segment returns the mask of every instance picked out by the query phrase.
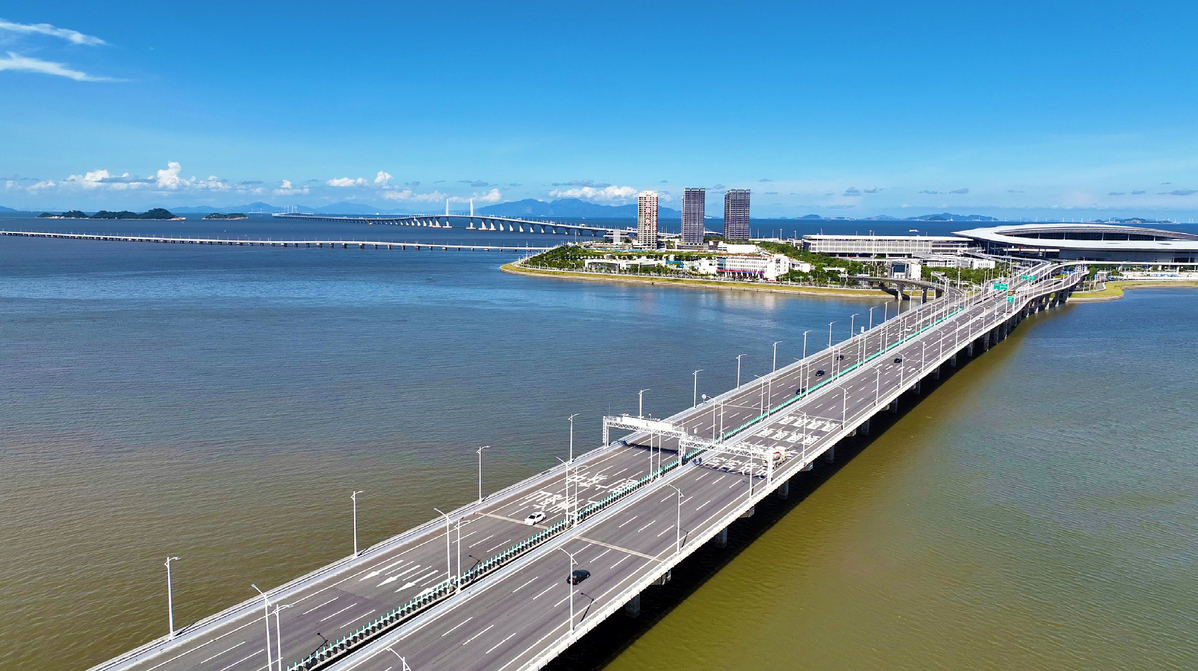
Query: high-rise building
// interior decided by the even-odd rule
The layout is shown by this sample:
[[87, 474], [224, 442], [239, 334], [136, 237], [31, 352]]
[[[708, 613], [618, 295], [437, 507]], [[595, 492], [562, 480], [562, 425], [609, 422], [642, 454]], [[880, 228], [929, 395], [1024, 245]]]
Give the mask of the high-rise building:
[[750, 238], [749, 218], [750, 206], [750, 189], [729, 189], [725, 194], [724, 221], [724, 236], [726, 240], [746, 240]]
[[637, 244], [639, 248], [656, 249], [658, 238], [658, 193], [650, 191], [645, 191], [638, 195]]
[[681, 240], [683, 245], [692, 246], [699, 246], [703, 243], [705, 228], [704, 218], [705, 212], [705, 188], [687, 188], [684, 192], [682, 211], [682, 221]]

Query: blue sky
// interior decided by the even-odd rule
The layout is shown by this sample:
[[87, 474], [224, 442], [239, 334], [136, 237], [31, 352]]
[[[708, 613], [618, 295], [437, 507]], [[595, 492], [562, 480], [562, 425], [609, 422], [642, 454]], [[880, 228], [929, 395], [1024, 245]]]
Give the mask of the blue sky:
[[1195, 3], [1060, 2], [622, 3], [389, 3], [385, 6], [295, 2], [283, 7], [209, 1], [205, 3], [11, 3], [0, 12], [0, 206], [39, 209], [242, 204], [253, 201], [314, 206], [347, 199], [386, 208], [436, 211], [449, 198], [486, 202], [576, 196], [602, 203], [626, 203], [641, 189], [657, 189], [676, 208], [684, 186], [707, 186], [710, 213], [721, 210], [720, 188], [752, 188], [754, 216], [913, 214], [947, 210], [1015, 217], [1198, 216], [1198, 47]]

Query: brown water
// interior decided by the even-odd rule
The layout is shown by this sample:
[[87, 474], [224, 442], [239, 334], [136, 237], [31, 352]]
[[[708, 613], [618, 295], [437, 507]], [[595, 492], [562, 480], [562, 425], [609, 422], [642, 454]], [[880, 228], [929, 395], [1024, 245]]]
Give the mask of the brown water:
[[[736, 354], [746, 352], [745, 378], [769, 369], [769, 343], [780, 339], [779, 360], [801, 353], [801, 331], [864, 312], [860, 303], [781, 296], [553, 282], [501, 274], [495, 257], [315, 253], [304, 250], [192, 249], [7, 239], [0, 249], [0, 615], [0, 669], [81, 669], [162, 634], [166, 627], [163, 558], [174, 554], [176, 623], [187, 623], [254, 595], [249, 584], [276, 585], [350, 552], [349, 491], [362, 488], [358, 527], [363, 544], [376, 542], [475, 496], [475, 446], [487, 443], [487, 490], [544, 469], [565, 453], [566, 416], [579, 411], [579, 446], [597, 443], [602, 413], [634, 410], [638, 388], [651, 387], [645, 409], [663, 415], [691, 403], [691, 371], [701, 367], [700, 392], [715, 393], [734, 383]], [[1196, 668], [1198, 493], [1194, 399], [1198, 291], [1145, 291], [1115, 303], [1073, 307], [1032, 320], [992, 353], [963, 368], [896, 424], [824, 481], [770, 525], [759, 515], [756, 542], [734, 541], [727, 566], [699, 586], [664, 588], [656, 627], [618, 632], [611, 645], [628, 646], [609, 669], [780, 668]]]

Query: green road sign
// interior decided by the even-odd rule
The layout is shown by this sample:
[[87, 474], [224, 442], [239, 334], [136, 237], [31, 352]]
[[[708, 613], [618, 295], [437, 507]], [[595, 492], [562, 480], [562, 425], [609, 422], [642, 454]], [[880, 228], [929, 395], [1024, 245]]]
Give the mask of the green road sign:
[[1037, 278], [1037, 276], [1035, 275], [1029, 275], [1028, 278], [1031, 281], [1035, 281]]
[[1008, 303], [1012, 303], [1015, 301], [1015, 297], [1013, 296], [1008, 296], [1007, 301]]
[[1020, 279], [1024, 281], [1027, 281], [1029, 278], [1029, 276], [1027, 275], [1021, 275]]
[[1004, 290], [1008, 289], [1008, 283], [994, 283], [993, 288], [995, 290]]

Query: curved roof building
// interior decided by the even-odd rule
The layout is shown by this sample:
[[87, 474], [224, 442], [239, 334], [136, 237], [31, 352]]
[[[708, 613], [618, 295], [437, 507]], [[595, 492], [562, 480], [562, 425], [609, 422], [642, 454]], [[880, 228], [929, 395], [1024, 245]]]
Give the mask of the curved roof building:
[[1121, 225], [1097, 224], [1062, 224], [1020, 224], [971, 229], [954, 233], [973, 241], [989, 253], [1018, 256], [1040, 256], [1059, 259], [1154, 264], [1198, 264], [1198, 235], [1165, 230]]

